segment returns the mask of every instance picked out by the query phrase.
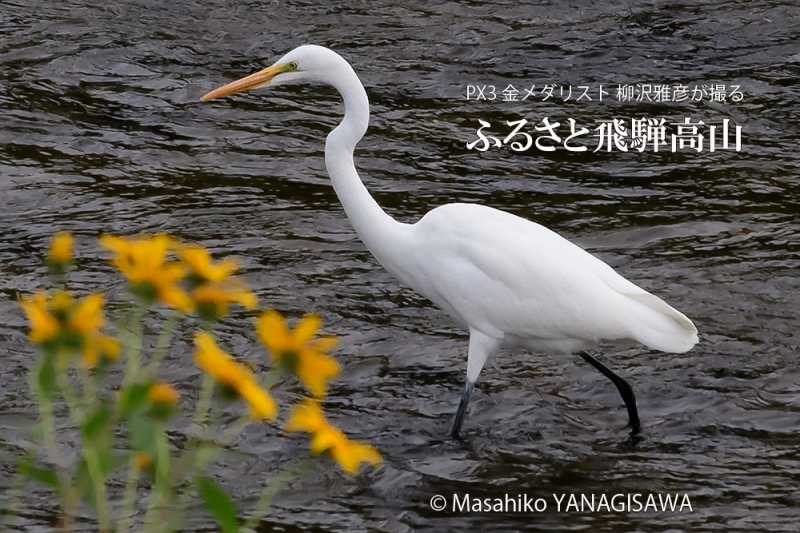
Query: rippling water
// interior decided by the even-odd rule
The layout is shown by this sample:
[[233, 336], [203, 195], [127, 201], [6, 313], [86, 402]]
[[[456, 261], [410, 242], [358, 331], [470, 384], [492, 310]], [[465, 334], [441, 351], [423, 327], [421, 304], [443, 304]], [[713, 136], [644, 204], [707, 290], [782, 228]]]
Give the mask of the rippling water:
[[[797, 141], [800, 136], [800, 10], [796, 1], [575, 3], [571, 8], [556, 2], [354, 2], [344, 7], [303, 2], [139, 2], [0, 2], [0, 347], [0, 488], [7, 484], [15, 457], [28, 440], [22, 429], [36, 416], [25, 379], [32, 357], [15, 299], [42, 280], [41, 253], [54, 230], [71, 230], [78, 236], [81, 273], [73, 280], [80, 291], [120, 282], [101, 261], [93, 239], [100, 233], [170, 232], [240, 259], [261, 300], [293, 315], [315, 309], [342, 340], [339, 356], [346, 370], [329, 397], [334, 420], [384, 451], [386, 465], [351, 482], [332, 472], [310, 474], [279, 498], [265, 527], [343, 530], [443, 530], [456, 527], [595, 531], [692, 529], [795, 531], [800, 514], [800, 434], [799, 325], [800, 210]], [[328, 182], [322, 159], [324, 134], [339, 121], [339, 100], [330, 88], [281, 88], [204, 105], [197, 100], [208, 89], [267, 65], [290, 48], [309, 41], [330, 46], [352, 61], [373, 102], [371, 127], [357, 153], [360, 171], [372, 193], [396, 218], [412, 222], [434, 206], [453, 201], [481, 202], [536, 220], [575, 240], [691, 317], [701, 331], [701, 343], [688, 354], [671, 355], [635, 348], [609, 356], [610, 365], [634, 384], [645, 429], [636, 447], [626, 443], [625, 413], [611, 384], [577, 359], [504, 352], [483, 371], [460, 444], [446, 438], [465, 372], [466, 337], [437, 308], [397, 283], [373, 260], [353, 232]], [[547, 116], [584, 122], [642, 114], [732, 121], [744, 127], [742, 152], [598, 154], [470, 152], [463, 145], [473, 137], [478, 118], [496, 121]], [[560, 102], [512, 103], [465, 102], [466, 83], [585, 83], [724, 83], [741, 85], [745, 100], [736, 104], [683, 103], [655, 106]], [[469, 493], [474, 495], [641, 492], [688, 492], [694, 513], [437, 514], [427, 506], [432, 494]], [[305, 451], [302, 439], [277, 439], [273, 429], [250, 428], [240, 444], [244, 452], [221, 465], [240, 497], [247, 499], [278, 465]], [[167, 375], [188, 397], [196, 392], [197, 371], [186, 356], [188, 331], [169, 358]], [[238, 315], [224, 326], [224, 342], [252, 361], [264, 360]], [[31, 527], [53, 523], [51, 496], [32, 498], [20, 520]]]

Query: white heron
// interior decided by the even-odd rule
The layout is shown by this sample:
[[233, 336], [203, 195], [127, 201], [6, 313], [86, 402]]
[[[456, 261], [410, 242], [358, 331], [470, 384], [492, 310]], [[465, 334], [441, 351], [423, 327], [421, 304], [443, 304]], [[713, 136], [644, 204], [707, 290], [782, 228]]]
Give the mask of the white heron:
[[537, 352], [579, 355], [614, 383], [626, 404], [632, 433], [639, 433], [640, 425], [634, 393], [627, 382], [598, 361], [587, 351], [603, 341], [635, 341], [660, 351], [678, 353], [689, 351], [699, 340], [694, 322], [659, 298], [627, 280], [601, 260], [546, 227], [506, 212], [478, 204], [454, 203], [434, 208], [413, 224], [399, 222], [386, 213], [371, 196], [358, 175], [353, 158], [354, 149], [368, 128], [370, 109], [366, 91], [350, 64], [333, 50], [315, 45], [303, 45], [286, 54], [271, 66], [205, 94], [204, 101], [264, 86], [307, 83], [327, 84], [338, 90], [344, 102], [344, 119], [326, 138], [325, 163], [336, 193], [356, 233], [381, 265], [405, 284], [421, 293], [470, 331], [465, 386], [452, 426], [451, 436], [458, 439], [470, 396], [485, 362], [505, 345]]

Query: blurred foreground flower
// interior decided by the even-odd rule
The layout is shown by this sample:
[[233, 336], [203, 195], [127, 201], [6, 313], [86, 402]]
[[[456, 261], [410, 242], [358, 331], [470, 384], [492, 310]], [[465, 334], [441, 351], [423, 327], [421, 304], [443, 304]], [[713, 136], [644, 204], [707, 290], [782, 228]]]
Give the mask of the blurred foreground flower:
[[113, 252], [112, 264], [126, 277], [131, 286], [131, 291], [148, 302], [157, 301], [188, 314], [193, 310], [193, 304], [187, 293], [180, 287], [179, 283], [187, 272], [181, 263], [174, 261], [168, 261], [167, 256], [169, 249], [174, 243], [173, 239], [165, 235], [158, 235], [151, 237], [131, 239], [105, 235], [100, 238], [101, 245]]
[[238, 264], [236, 260], [229, 258], [214, 262], [208, 250], [200, 246], [194, 245], [184, 245], [179, 247], [179, 255], [181, 259], [190, 271], [190, 279], [192, 277], [196, 286], [204, 282], [220, 283], [226, 280], [238, 270]]
[[310, 445], [312, 453], [319, 454], [326, 452], [348, 473], [352, 475], [357, 473], [362, 462], [378, 466], [382, 461], [382, 457], [376, 449], [366, 444], [348, 439], [342, 431], [329, 423], [325, 417], [318, 401], [314, 399], [307, 399], [295, 407], [286, 425], [286, 430], [292, 432], [306, 432], [312, 435]]
[[195, 339], [196, 350], [195, 355], [195, 361], [198, 366], [217, 381], [229, 395], [242, 398], [249, 406], [253, 418], [260, 419], [274, 419], [277, 415], [277, 405], [270, 395], [259, 386], [252, 373], [247, 367], [237, 362], [228, 354], [218, 347], [213, 337], [207, 333], [203, 332], [196, 334]]
[[145, 452], [137, 452], [134, 456], [134, 464], [137, 470], [142, 471], [147, 470], [151, 466], [153, 461], [152, 457], [149, 453]]
[[[305, 315], [292, 330], [279, 312], [265, 311], [256, 321], [257, 333], [275, 365], [263, 378], [220, 348], [210, 330], [235, 304], [252, 311], [257, 305], [256, 296], [236, 274], [239, 265], [232, 258], [215, 261], [204, 247], [186, 244], [166, 235], [129, 238], [105, 235], [99, 243], [113, 254], [111, 263], [128, 281], [130, 312], [114, 325], [123, 343], [105, 334], [104, 294], [96, 292], [78, 299], [66, 290], [39, 291], [19, 299], [30, 324], [29, 340], [41, 350], [29, 383], [40, 407], [36, 441], [42, 447], [19, 463], [18, 497], [22, 496], [25, 479], [48, 485], [60, 501], [63, 530], [71, 530], [82, 509], [92, 509], [98, 522], [87, 527], [104, 532], [128, 533], [140, 523], [144, 531], [175, 531], [184, 529], [192, 497], [199, 496], [223, 532], [254, 530], [276, 490], [302, 471], [312, 458], [307, 457], [269, 478], [246, 524], [242, 527], [233, 501], [222, 486], [206, 471], [221, 453], [228, 452], [240, 434], [254, 420], [275, 420], [279, 410], [268, 385], [290, 372], [317, 398], [325, 396], [329, 381], [341, 372], [338, 362], [329, 354], [337, 342], [333, 336], [317, 336], [322, 320], [315, 315]], [[378, 465], [382, 457], [372, 446], [352, 440], [326, 420], [318, 400], [307, 399], [294, 408], [285, 429], [311, 433], [311, 454], [329, 456], [347, 473], [356, 474], [363, 463]], [[182, 402], [177, 388], [160, 378], [162, 361], [171, 356], [175, 330], [195, 312], [204, 331], [196, 333], [194, 360], [204, 374], [195, 400], [192, 394]], [[58, 286], [65, 287], [73, 257], [73, 238], [66, 232], [53, 237], [46, 262]], [[220, 398], [241, 399], [249, 409], [234, 423], [220, 423], [225, 409], [217, 403]], [[63, 439], [56, 439], [56, 413], [64, 413], [77, 430], [67, 453], [63, 453]], [[183, 313], [168, 313], [155, 340], [148, 342], [156, 314], [149, 307], [160, 302]], [[194, 403], [191, 425], [178, 434], [186, 437], [176, 446], [173, 430], [187, 417], [177, 416], [181, 408]], [[124, 346], [125, 364], [118, 372], [103, 372], [103, 363], [118, 359]], [[117, 469], [128, 464], [122, 492], [116, 490], [122, 475]], [[144, 474], [149, 486], [139, 486]]]
[[157, 382], [150, 385], [147, 395], [148, 401], [152, 404], [151, 413], [154, 417], [164, 419], [169, 417], [173, 412], [179, 398], [179, 394], [177, 390], [169, 384], [165, 382]]
[[204, 319], [213, 321], [224, 317], [228, 314], [230, 304], [238, 304], [249, 310], [255, 309], [258, 301], [253, 293], [237, 280], [230, 280], [223, 283], [205, 283], [192, 291], [191, 296], [195, 303], [199, 314]]
[[327, 391], [327, 383], [341, 372], [338, 362], [327, 353], [335, 347], [336, 339], [331, 336], [314, 338], [321, 325], [321, 320], [318, 316], [311, 314], [304, 316], [293, 330], [291, 330], [282, 315], [276, 311], [271, 310], [264, 313], [258, 318], [256, 326], [258, 335], [265, 347], [269, 350], [272, 362], [296, 374], [310, 392], [317, 397], [324, 397]]
[[148, 391], [148, 399], [153, 403], [172, 407], [175, 405], [179, 397], [179, 393], [170, 385], [164, 382], [159, 382], [151, 385]]
[[105, 323], [103, 312], [104, 297], [100, 294], [92, 294], [76, 301], [69, 292], [63, 291], [56, 292], [50, 296], [41, 290], [32, 296], [22, 298], [21, 305], [31, 325], [30, 338], [33, 343], [40, 345], [46, 350], [52, 352], [82, 352], [83, 362], [87, 367], [93, 367], [101, 360], [115, 361], [119, 356], [120, 348], [118, 341], [99, 332]]
[[59, 232], [52, 238], [48, 252], [47, 261], [48, 266], [54, 271], [58, 273], [63, 273], [66, 269], [73, 259], [73, 238], [70, 232]]
[[213, 261], [209, 252], [205, 248], [194, 245], [185, 245], [178, 248], [179, 255], [184, 264], [189, 270], [188, 278], [191, 289], [191, 296], [196, 305], [198, 313], [202, 318], [212, 321], [221, 319], [227, 315], [231, 304], [238, 304], [249, 310], [255, 309], [257, 302], [257, 298], [242, 281], [231, 276], [238, 270], [238, 263], [233, 259], [227, 258], [217, 262]]

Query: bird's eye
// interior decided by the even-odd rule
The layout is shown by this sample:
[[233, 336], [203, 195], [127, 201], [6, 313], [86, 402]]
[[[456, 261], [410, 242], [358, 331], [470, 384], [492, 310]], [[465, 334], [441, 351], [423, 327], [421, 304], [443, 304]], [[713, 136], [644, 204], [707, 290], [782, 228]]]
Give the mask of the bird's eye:
[[288, 65], [289, 70], [294, 71], [298, 70], [298, 66], [297, 62], [293, 62], [295, 61], [291, 62]]

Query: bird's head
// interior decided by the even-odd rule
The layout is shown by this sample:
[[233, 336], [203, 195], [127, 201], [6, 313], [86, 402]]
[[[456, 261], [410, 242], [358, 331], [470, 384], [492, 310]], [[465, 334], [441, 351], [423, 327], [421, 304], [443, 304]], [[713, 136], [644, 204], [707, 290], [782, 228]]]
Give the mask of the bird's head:
[[271, 66], [218, 88], [204, 95], [201, 100], [206, 101], [262, 87], [291, 84], [308, 83], [324, 83], [336, 85], [336, 80], [346, 73], [350, 68], [349, 64], [335, 52], [325, 47], [314, 45], [304, 45], [296, 48], [286, 54]]

